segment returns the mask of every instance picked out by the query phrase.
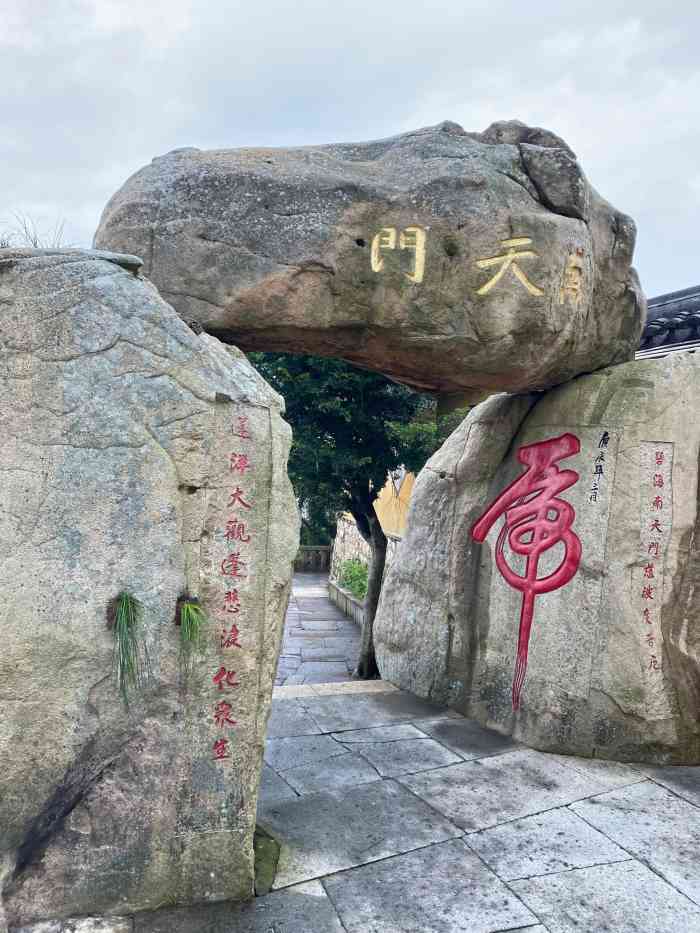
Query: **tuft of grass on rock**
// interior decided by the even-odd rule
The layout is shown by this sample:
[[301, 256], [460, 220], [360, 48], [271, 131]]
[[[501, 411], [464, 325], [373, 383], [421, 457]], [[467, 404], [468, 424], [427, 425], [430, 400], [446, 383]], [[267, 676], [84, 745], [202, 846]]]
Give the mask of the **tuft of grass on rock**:
[[196, 656], [201, 653], [203, 646], [203, 630], [208, 621], [207, 617], [200, 605], [198, 599], [185, 594], [178, 599], [176, 613], [176, 623], [180, 629], [179, 652], [179, 665], [182, 678], [185, 683], [192, 673]]
[[113, 672], [119, 691], [126, 706], [128, 707], [130, 693], [142, 688], [151, 675], [150, 661], [142, 632], [144, 611], [142, 603], [135, 597], [126, 591], [122, 591], [111, 602], [108, 608], [108, 627], [114, 631]]

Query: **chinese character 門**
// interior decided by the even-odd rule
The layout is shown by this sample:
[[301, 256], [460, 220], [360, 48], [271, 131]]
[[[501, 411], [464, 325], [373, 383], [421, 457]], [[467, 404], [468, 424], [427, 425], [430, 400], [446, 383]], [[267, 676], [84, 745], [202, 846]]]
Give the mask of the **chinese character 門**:
[[648, 554], [654, 556], [659, 557], [659, 542], [650, 542], [648, 545]]

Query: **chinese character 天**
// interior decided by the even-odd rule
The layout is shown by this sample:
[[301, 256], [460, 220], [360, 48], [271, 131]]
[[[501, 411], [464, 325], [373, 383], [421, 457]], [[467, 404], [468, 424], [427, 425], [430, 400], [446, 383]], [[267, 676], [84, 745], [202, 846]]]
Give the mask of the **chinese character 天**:
[[228, 507], [231, 508], [240, 505], [245, 509], [249, 509], [253, 506], [243, 498], [244, 493], [240, 486], [236, 486], [235, 490], [231, 491]]
[[530, 237], [515, 237], [501, 241], [505, 252], [498, 256], [477, 260], [476, 264], [479, 269], [486, 269], [501, 266], [488, 281], [477, 290], [477, 294], [486, 295], [499, 283], [509, 269], [515, 277], [532, 296], [544, 296], [544, 291], [529, 280], [516, 260], [539, 258], [538, 254], [532, 250], [519, 248], [531, 245], [532, 241]]

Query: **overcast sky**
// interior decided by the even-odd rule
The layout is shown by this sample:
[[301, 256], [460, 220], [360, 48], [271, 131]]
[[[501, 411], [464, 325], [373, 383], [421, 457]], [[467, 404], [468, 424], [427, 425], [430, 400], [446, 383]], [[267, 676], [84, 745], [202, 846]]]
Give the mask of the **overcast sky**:
[[636, 265], [648, 296], [700, 284], [698, 216], [700, 209], [700, 9], [697, 0], [678, 0], [669, 6], [656, 0], [591, 0], [587, 3], [540, 0], [273, 0], [0, 0], [0, 155], [0, 221], [12, 226], [15, 212], [30, 216], [44, 233], [65, 220], [64, 242], [89, 247], [103, 205], [125, 179], [154, 156], [178, 147], [279, 146], [377, 138], [450, 119], [470, 130], [482, 130], [494, 120], [514, 118], [550, 129], [564, 137], [577, 154], [592, 184], [618, 208], [632, 215], [638, 226]]

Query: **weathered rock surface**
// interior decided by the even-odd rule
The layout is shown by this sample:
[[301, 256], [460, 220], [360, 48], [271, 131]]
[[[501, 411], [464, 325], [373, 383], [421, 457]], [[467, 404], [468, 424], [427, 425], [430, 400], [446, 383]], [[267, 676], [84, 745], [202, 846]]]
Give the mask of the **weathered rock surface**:
[[[687, 354], [616, 366], [575, 380], [543, 395], [493, 396], [476, 408], [428, 463], [416, 482], [406, 535], [387, 575], [375, 627], [379, 666], [384, 677], [424, 697], [447, 702], [464, 713], [541, 749], [589, 756], [674, 763], [700, 763], [700, 629], [697, 592], [700, 585], [699, 492], [700, 424], [696, 416], [700, 385], [700, 358]], [[556, 590], [536, 595], [521, 709], [514, 713], [511, 696], [523, 594], [498, 571], [500, 518], [492, 526], [483, 544], [472, 539], [473, 526], [526, 466], [516, 456], [523, 447], [569, 434], [578, 440], [581, 449], [553, 466], [579, 474], [574, 483], [561, 491], [547, 518], [565, 515], [564, 501], [575, 509], [571, 530], [581, 543], [581, 561], [573, 578]], [[519, 577], [525, 575], [525, 555], [546, 531], [562, 541], [539, 556], [538, 579], [555, 571], [567, 552], [575, 556], [575, 542], [541, 515], [539, 525], [520, 526], [524, 556], [513, 555], [506, 538], [500, 540], [507, 563]], [[527, 511], [521, 490], [509, 516], [511, 529]]]
[[[247, 897], [253, 886], [253, 833], [265, 728], [298, 534], [298, 516], [285, 468], [291, 433], [281, 417], [283, 403], [238, 351], [190, 330], [149, 283], [136, 277], [139, 259], [78, 251], [0, 250], [0, 406], [4, 436], [0, 457], [2, 632], [0, 659], [0, 897], [9, 927], [87, 914], [121, 915], [162, 906]], [[144, 604], [143, 640], [151, 656], [152, 678], [125, 708], [112, 676], [114, 634], [106, 625], [106, 605], [124, 589]], [[202, 648], [185, 683], [178, 668], [179, 629], [174, 624], [176, 600], [185, 591], [198, 597], [208, 617]]]
[[209, 332], [244, 349], [282, 350], [339, 357], [438, 394], [482, 397], [484, 391], [519, 391], [546, 387], [633, 355], [646, 314], [631, 260], [636, 230], [631, 219], [615, 210], [592, 189], [570, 148], [554, 134], [513, 121], [495, 124], [483, 133], [469, 133], [449, 122], [379, 141], [289, 149], [177, 150], [156, 159], [129, 179], [107, 204], [94, 241], [97, 247], [137, 253], [145, 258], [145, 272], [186, 321], [197, 321]]

